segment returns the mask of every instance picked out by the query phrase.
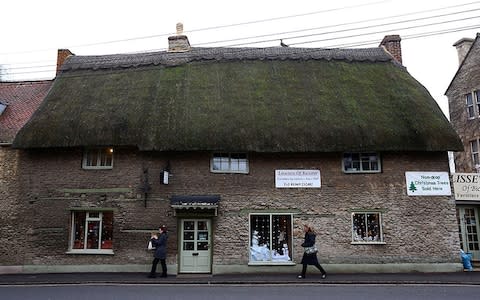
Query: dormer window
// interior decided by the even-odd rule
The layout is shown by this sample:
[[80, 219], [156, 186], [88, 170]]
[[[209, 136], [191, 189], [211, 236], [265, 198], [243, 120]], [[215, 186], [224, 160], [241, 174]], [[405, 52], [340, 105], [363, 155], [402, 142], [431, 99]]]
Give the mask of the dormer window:
[[7, 104], [5, 102], [1, 101], [0, 102], [0, 115], [2, 115], [2, 114], [5, 110], [7, 108]]
[[86, 149], [83, 156], [83, 160], [82, 165], [83, 169], [113, 169], [113, 148], [106, 147], [104, 148], [92, 148]]
[[240, 173], [247, 174], [249, 171], [247, 153], [214, 153], [211, 160], [211, 171], [215, 173]]

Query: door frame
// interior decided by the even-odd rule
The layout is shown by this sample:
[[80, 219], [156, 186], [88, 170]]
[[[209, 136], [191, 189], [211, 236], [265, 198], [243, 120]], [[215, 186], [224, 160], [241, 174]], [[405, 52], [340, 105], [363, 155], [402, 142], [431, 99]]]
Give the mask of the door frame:
[[[480, 224], [479, 219], [480, 215], [479, 206], [470, 205], [470, 206], [463, 205], [456, 207], [457, 213], [457, 221], [458, 219], [460, 245], [463, 250], [467, 253], [471, 253], [474, 260], [480, 260]], [[473, 246], [479, 248], [478, 250], [470, 249], [470, 240], [471, 239], [467, 238], [473, 234], [468, 232], [467, 226], [475, 226], [476, 236], [476, 240], [471, 241]], [[468, 223], [471, 222], [471, 218], [466, 219], [465, 209], [473, 210], [475, 224]]]
[[[212, 274], [213, 258], [213, 222], [212, 218], [200, 217], [202, 216], [197, 217], [191, 216], [193, 217], [183, 217], [178, 219], [178, 229], [179, 227], [178, 236], [178, 273], [185, 274]], [[197, 247], [198, 237], [198, 221], [207, 221], [208, 239], [207, 238], [208, 246], [207, 254], [209, 263], [208, 264], [208, 270], [186, 270], [182, 267], [184, 256], [184, 252], [189, 252], [194, 251], [192, 254], [198, 253]], [[184, 250], [183, 244], [184, 242], [184, 221], [195, 221], [194, 237], [195, 235], [194, 244], [195, 250]]]

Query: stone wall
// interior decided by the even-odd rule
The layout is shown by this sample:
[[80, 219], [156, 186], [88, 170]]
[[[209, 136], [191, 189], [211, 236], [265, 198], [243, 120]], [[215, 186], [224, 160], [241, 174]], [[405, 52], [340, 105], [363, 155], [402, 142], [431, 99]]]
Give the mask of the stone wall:
[[[248, 265], [249, 212], [294, 212], [294, 232], [293, 259], [298, 263], [301, 258], [302, 226], [306, 221], [317, 228], [317, 243], [320, 247], [320, 256], [323, 263], [335, 264], [430, 263], [458, 263], [458, 232], [455, 215], [455, 202], [448, 197], [406, 197], [405, 171], [448, 171], [447, 153], [382, 153], [382, 172], [377, 174], [344, 174], [341, 169], [342, 153], [316, 154], [249, 154], [249, 174], [215, 174], [210, 172], [210, 153], [186, 153], [164, 154], [149, 152], [139, 152], [134, 149], [120, 148], [114, 151], [114, 166], [112, 170], [85, 170], [81, 168], [82, 153], [81, 149], [20, 151], [18, 178], [20, 198], [3, 209], [23, 217], [17, 220], [12, 217], [1, 221], [28, 234], [21, 241], [26, 243], [16, 258], [0, 259], [0, 265], [149, 265], [152, 256], [146, 249], [150, 231], [155, 230], [162, 224], [167, 224], [170, 232], [167, 263], [174, 266], [177, 262], [177, 220], [169, 202], [171, 195], [221, 195], [218, 214], [213, 220], [213, 266]], [[113, 255], [92, 255], [68, 254], [71, 208], [111, 208], [114, 212]], [[385, 245], [351, 245], [351, 211], [357, 209], [373, 209], [382, 211]], [[320, 169], [322, 185], [320, 189], [275, 189], [275, 169]], [[168, 185], [160, 184], [160, 173], [170, 163], [171, 175]], [[147, 168], [150, 187], [146, 200], [143, 187]], [[7, 239], [2, 233], [0, 245], [4, 246]], [[7, 248], [16, 246], [14, 241]]]
[[[470, 142], [472, 140], [480, 138], [480, 126], [478, 112], [476, 118], [472, 119], [468, 119], [465, 95], [476, 90], [480, 90], [480, 60], [480, 45], [477, 38], [467, 58], [463, 63], [455, 78], [447, 92], [451, 122], [456, 131], [459, 135], [464, 145], [464, 152], [455, 152], [455, 160], [456, 172], [477, 172], [473, 163]], [[476, 105], [476, 100], [473, 96], [474, 105]]]
[[7, 146], [0, 146], [0, 238], [0, 261], [2, 265], [18, 265], [24, 263], [24, 255], [28, 248], [28, 241], [27, 226], [24, 218], [25, 214], [19, 196], [18, 167], [18, 152]]

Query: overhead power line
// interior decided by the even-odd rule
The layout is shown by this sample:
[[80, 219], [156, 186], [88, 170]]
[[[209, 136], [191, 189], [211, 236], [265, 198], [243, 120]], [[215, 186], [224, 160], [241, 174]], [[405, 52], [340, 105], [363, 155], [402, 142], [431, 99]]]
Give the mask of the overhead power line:
[[[371, 29], [405, 23], [412, 23], [437, 18], [443, 18], [460, 14], [478, 11], [480, 8], [475, 8], [467, 11], [458, 11], [419, 18], [411, 19], [366, 26], [333, 31], [286, 37], [282, 37], [284, 40], [289, 39], [294, 39], [305, 38], [324, 35], [351, 32], [367, 29]], [[471, 17], [464, 17], [460, 19], [450, 20], [443, 20], [443, 21], [400, 28], [396, 28], [380, 31], [346, 35], [348, 36], [333, 37], [308, 41], [290, 42], [289, 45], [298, 45], [322, 42], [327, 42], [335, 40], [349, 39], [368, 36], [380, 33], [391, 32], [402, 30], [406, 30], [417, 29], [432, 26], [442, 25], [455, 22], [459, 22], [479, 18], [480, 16], [475, 16]], [[4, 71], [3, 75], [15, 75], [54, 72], [56, 65], [48, 65], [35, 66], [11, 67]], [[327, 26], [296, 31], [291, 31], [289, 33], [310, 31], [313, 30], [338, 27], [348, 25], [357, 24], [418, 14], [428, 12], [426, 11], [406, 14], [360, 21]], [[479, 28], [480, 26], [473, 26], [465, 27], [461, 27], [451, 28], [439, 31], [433, 31], [429, 33], [420, 33], [421, 37], [437, 35]], [[261, 43], [278, 42], [279, 38], [269, 39], [242, 43], [225, 46], [226, 47], [244, 46]], [[373, 44], [374, 42], [362, 41], [357, 43], [345, 43], [341, 45], [349, 45], [352, 47]], [[414, 34], [403, 34], [401, 39], [416, 38]], [[463, 6], [475, 3], [480, 3], [480, 1], [447, 7], [449, 8]], [[283, 35], [284, 33], [275, 33], [263, 36], [268, 36]], [[438, 8], [430, 11], [444, 10], [447, 8]], [[217, 42], [203, 43], [199, 45], [222, 42], [217, 40]], [[17, 70], [21, 72], [15, 71], [11, 73], [11, 70]], [[153, 50], [141, 51], [148, 52]], [[379, 43], [377, 38], [375, 42]], [[41, 68], [45, 70], [38, 70]]]

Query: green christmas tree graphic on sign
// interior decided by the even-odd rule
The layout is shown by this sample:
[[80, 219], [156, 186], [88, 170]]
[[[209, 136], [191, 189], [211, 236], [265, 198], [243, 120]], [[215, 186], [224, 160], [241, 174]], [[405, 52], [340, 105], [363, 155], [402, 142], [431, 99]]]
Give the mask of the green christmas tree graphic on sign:
[[415, 192], [417, 189], [413, 181], [412, 181], [410, 185], [409, 189], [411, 192]]

